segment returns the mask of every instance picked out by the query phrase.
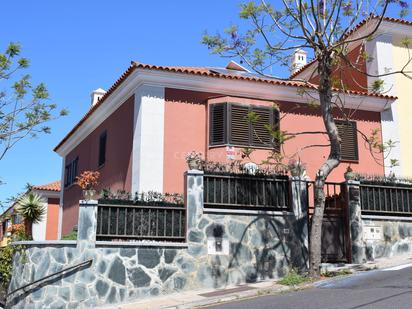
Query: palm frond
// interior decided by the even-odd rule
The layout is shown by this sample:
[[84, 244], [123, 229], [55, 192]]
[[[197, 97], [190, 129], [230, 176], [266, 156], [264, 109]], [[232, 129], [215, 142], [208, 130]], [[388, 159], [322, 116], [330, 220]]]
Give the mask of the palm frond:
[[42, 196], [35, 193], [29, 193], [20, 198], [18, 201], [15, 209], [17, 213], [19, 213], [24, 219], [29, 221], [33, 223], [37, 223], [41, 222], [46, 212], [46, 209], [44, 205], [46, 201]]

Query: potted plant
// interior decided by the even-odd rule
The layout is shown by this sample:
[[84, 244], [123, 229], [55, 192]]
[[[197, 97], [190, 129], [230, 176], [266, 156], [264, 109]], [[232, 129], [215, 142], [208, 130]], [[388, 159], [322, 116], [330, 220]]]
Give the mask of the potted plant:
[[41, 196], [35, 193], [30, 193], [21, 197], [17, 202], [16, 209], [15, 207], [16, 212], [22, 216], [24, 220], [24, 223], [27, 235], [30, 236], [32, 235], [32, 226], [33, 224], [41, 222], [46, 212], [45, 206], [46, 200]]
[[186, 161], [190, 170], [196, 169], [200, 170], [201, 168], [202, 157], [202, 153], [201, 152], [197, 152], [193, 151], [185, 155], [185, 157]]
[[306, 176], [306, 167], [305, 165], [300, 159], [298, 160], [293, 159], [288, 162], [288, 168], [290, 172], [292, 177], [296, 177], [305, 178]]
[[98, 183], [98, 179], [100, 175], [101, 174], [97, 171], [85, 171], [80, 174], [80, 176], [76, 177], [76, 184], [83, 189], [83, 195], [84, 199], [88, 201], [92, 199], [96, 194], [96, 190], [94, 188]]
[[350, 165], [347, 168], [345, 174], [344, 172], [344, 176], [345, 180], [349, 181], [350, 180], [354, 180], [356, 176], [356, 175], [353, 171]]

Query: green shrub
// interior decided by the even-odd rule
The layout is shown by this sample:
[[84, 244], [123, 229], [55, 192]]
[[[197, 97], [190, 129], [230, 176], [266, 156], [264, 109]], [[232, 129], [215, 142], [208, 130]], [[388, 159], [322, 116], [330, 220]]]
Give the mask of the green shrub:
[[10, 244], [9, 244], [4, 247], [0, 249], [0, 279], [1, 285], [5, 288], [7, 288], [11, 278], [13, 262], [13, 256], [15, 252], [15, 248]]
[[15, 253], [22, 253], [20, 262], [25, 263], [26, 259], [25, 258], [25, 250], [24, 252], [25, 246], [23, 245], [12, 245], [12, 242], [26, 240], [31, 239], [24, 232], [24, 226], [22, 225], [17, 228], [13, 230], [12, 235], [8, 241], [7, 246], [0, 248], [0, 286], [7, 290], [7, 288], [11, 279], [12, 274], [13, 262], [13, 258]]
[[302, 283], [306, 282], [310, 280], [307, 276], [300, 274], [295, 270], [292, 269], [291, 271], [280, 280], [277, 282], [280, 284], [289, 286], [293, 286], [298, 285]]
[[72, 230], [69, 234], [62, 236], [62, 240], [77, 240], [77, 231]]

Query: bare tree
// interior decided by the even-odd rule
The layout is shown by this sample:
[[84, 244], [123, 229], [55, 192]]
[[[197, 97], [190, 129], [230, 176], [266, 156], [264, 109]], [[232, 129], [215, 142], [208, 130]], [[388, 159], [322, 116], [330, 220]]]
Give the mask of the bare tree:
[[[280, 0], [272, 4], [265, 0], [249, 2], [241, 5], [240, 16], [242, 21], [240, 26], [232, 26], [225, 30], [225, 35], [204, 35], [203, 42], [211, 51], [224, 57], [233, 57], [240, 58], [242, 62], [262, 76], [272, 78], [271, 69], [275, 66], [288, 65], [290, 54], [297, 49], [306, 49], [312, 52], [315, 61], [309, 77], [303, 80], [293, 79], [302, 83], [299, 94], [306, 96], [311, 104], [320, 110], [325, 128], [325, 132], [300, 132], [290, 133], [271, 128], [272, 136], [282, 144], [287, 140], [299, 134], [322, 134], [327, 136], [329, 143], [324, 145], [310, 145], [306, 147], [328, 147], [329, 156], [317, 171], [314, 188], [315, 210], [312, 218], [310, 236], [310, 276], [316, 277], [320, 276], [322, 222], [325, 204], [324, 184], [327, 178], [341, 162], [341, 143], [333, 112], [338, 109], [348, 121], [354, 113], [345, 109], [345, 94], [349, 91], [344, 79], [337, 71], [344, 66], [365, 75], [372, 76], [371, 72], [362, 71], [362, 64], [370, 58], [362, 47], [375, 36], [390, 5], [398, 5], [401, 17], [408, 14], [408, 2], [397, 0]], [[373, 154], [377, 152], [382, 153], [394, 147], [394, 141], [380, 142], [376, 132], [369, 136], [361, 133]], [[382, 75], [372, 75], [376, 79], [369, 89], [357, 89], [366, 92], [382, 92]], [[349, 57], [350, 47], [354, 44], [361, 45], [358, 57]], [[407, 69], [410, 59], [402, 69], [386, 74], [402, 74], [408, 77], [410, 73]], [[362, 20], [362, 32], [351, 31], [352, 27]], [[274, 152], [270, 159], [279, 162], [283, 160]], [[254, 115], [248, 115], [251, 121], [258, 121]], [[402, 43], [409, 47], [410, 42], [406, 40]], [[393, 164], [398, 164], [394, 159]]]

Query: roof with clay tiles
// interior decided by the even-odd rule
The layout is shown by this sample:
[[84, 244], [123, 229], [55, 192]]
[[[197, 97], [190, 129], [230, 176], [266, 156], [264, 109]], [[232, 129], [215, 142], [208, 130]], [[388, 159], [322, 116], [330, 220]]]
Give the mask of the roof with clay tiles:
[[34, 187], [32, 188], [36, 190], [53, 191], [58, 192], [61, 190], [61, 186], [60, 181], [55, 181], [47, 184], [39, 185], [32, 186]]
[[[252, 73], [233, 70], [229, 70], [224, 68], [202, 67], [170, 66], [163, 66], [147, 64], [133, 61], [129, 67], [116, 81], [108, 90], [96, 104], [91, 107], [88, 111], [66, 136], [61, 141], [53, 150], [57, 151], [78, 129], [105, 101], [136, 69], [158, 71], [204, 76], [214, 78], [218, 78], [243, 81], [263, 83], [279, 86], [302, 87], [316, 89], [317, 85], [311, 85], [305, 82], [274, 78], [270, 77], [265, 77]], [[351, 95], [368, 96], [384, 99], [393, 100], [398, 99], [395, 97], [377, 93], [370, 93], [351, 90], [347, 90], [344, 92]], [[335, 89], [336, 92], [341, 90]]]

